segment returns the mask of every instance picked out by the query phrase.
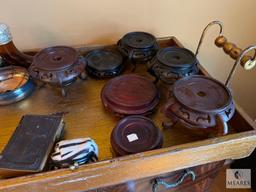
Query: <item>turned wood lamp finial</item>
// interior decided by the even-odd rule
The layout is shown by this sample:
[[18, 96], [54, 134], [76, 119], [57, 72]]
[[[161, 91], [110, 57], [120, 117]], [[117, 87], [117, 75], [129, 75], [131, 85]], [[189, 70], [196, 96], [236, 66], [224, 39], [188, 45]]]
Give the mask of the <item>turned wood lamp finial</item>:
[[[220, 48], [223, 48], [223, 51], [227, 54], [233, 59], [236, 60], [235, 63], [232, 68], [225, 83], [226, 86], [229, 85], [231, 79], [233, 75], [238, 64], [239, 64], [246, 70], [250, 70], [256, 66], [256, 45], [249, 46], [249, 47], [243, 50], [235, 45], [234, 43], [228, 41], [226, 37], [223, 34], [223, 23], [219, 21], [212, 21], [205, 27], [203, 31], [200, 39], [198, 45], [195, 55], [197, 56], [206, 33], [210, 27], [214, 25], [218, 25], [220, 28], [219, 36], [215, 39], [215, 45]], [[255, 51], [254, 56], [252, 56], [248, 55], [248, 52], [252, 51], [253, 50]]]

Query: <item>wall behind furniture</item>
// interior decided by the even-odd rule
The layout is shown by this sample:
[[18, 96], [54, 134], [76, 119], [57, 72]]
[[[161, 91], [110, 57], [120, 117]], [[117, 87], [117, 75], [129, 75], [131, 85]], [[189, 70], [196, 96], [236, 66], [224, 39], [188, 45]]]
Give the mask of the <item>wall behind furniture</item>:
[[[41, 48], [56, 45], [99, 44], [114, 43], [126, 33], [130, 31], [147, 31], [157, 36], [167, 36], [174, 35], [188, 48], [194, 51], [197, 45], [202, 30], [208, 22], [216, 19], [224, 22], [225, 26], [224, 32], [227, 37], [241, 47], [244, 48], [249, 45], [256, 43], [256, 30], [255, 23], [256, 13], [255, 9], [256, 5], [256, 0], [145, 0], [48, 0], [41, 1], [31, 0], [0, 0], [1, 7], [0, 16], [0, 21], [8, 24], [11, 28], [15, 43], [21, 49]], [[224, 54], [222, 50], [217, 48], [213, 44], [213, 40], [219, 29], [216, 27], [210, 31], [201, 50], [199, 57], [201, 64], [217, 79], [224, 81], [234, 61]], [[256, 94], [255, 78], [256, 70], [248, 72], [239, 67], [232, 82], [232, 87], [236, 100], [252, 118], [256, 119], [256, 101], [254, 98]]]

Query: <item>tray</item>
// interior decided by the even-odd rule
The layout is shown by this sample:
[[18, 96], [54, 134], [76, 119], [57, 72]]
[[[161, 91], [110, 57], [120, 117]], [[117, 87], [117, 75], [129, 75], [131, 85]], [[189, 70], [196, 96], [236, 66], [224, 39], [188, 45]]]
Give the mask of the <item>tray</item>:
[[[94, 139], [99, 146], [99, 162], [82, 166], [75, 170], [63, 169], [8, 179], [0, 179], [0, 191], [28, 192], [41, 191], [47, 191], [56, 192], [60, 190], [64, 192], [92, 190], [119, 184], [129, 181], [152, 177], [174, 171], [207, 163], [228, 159], [235, 159], [247, 156], [253, 151], [256, 145], [256, 136], [255, 125], [236, 104], [236, 114], [229, 122], [229, 126], [231, 131], [229, 135], [209, 139], [196, 135], [192, 135], [178, 124], [173, 129], [163, 129], [161, 125], [164, 117], [163, 113], [161, 112], [167, 96], [167, 88], [165, 84], [157, 83], [161, 93], [161, 99], [160, 104], [156, 112], [150, 116], [158, 127], [163, 130], [164, 140], [164, 147], [160, 149], [123, 157], [115, 158], [112, 152], [110, 142], [110, 134], [119, 119], [115, 117], [104, 109], [100, 98], [100, 92], [107, 80], [96, 80], [91, 78], [86, 81], [77, 80], [72, 86], [68, 87], [67, 97], [63, 97], [59, 94], [59, 90], [51, 87], [40, 87], [27, 99], [11, 105], [0, 108], [0, 151], [2, 151], [12, 134], [19, 121], [21, 116], [25, 114], [47, 114], [59, 112], [65, 112], [64, 120], [66, 124], [65, 133], [65, 139], [70, 139], [80, 137], [90, 137]], [[175, 37], [157, 38], [161, 47], [172, 46], [182, 46]], [[146, 72], [146, 66], [138, 63], [135, 72], [153, 80], [155, 79]], [[89, 46], [91, 47], [77, 46], [80, 53], [84, 54], [89, 51], [101, 47], [97, 46]], [[200, 73], [208, 76], [208, 74], [200, 65]], [[132, 73], [132, 66], [126, 68], [125, 73]], [[106, 47], [115, 47], [113, 45]]]

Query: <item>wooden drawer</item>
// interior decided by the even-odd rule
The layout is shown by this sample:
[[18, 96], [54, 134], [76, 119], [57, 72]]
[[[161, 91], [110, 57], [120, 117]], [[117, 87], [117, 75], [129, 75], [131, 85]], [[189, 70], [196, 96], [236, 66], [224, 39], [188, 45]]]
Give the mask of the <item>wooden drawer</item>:
[[[156, 177], [149, 178], [136, 181], [130, 181], [124, 184], [119, 185], [98, 190], [98, 192], [139, 192], [146, 191], [148, 192], [153, 191], [153, 186], [156, 182], [156, 178], [167, 183], [176, 184], [178, 185], [176, 187], [166, 188], [162, 185], [158, 185], [155, 189], [155, 192], [166, 192], [164, 191], [173, 192], [204, 192], [210, 189], [212, 183], [214, 179], [217, 175], [220, 169], [223, 167], [224, 161], [219, 162], [209, 163], [204, 165], [198, 166], [185, 170], [177, 171]], [[185, 171], [192, 171], [196, 175], [194, 181], [189, 173], [180, 184], [177, 184], [179, 182], [185, 173]]]
[[[81, 166], [78, 170], [63, 169], [52, 171], [48, 171], [31, 175], [9, 179], [0, 179], [0, 191], [26, 192], [45, 191], [80, 192], [90, 190], [102, 189], [131, 181], [136, 181], [154, 177], [183, 169], [226, 159], [235, 159], [247, 156], [252, 152], [256, 145], [256, 136], [255, 125], [242, 111], [236, 104], [236, 114], [229, 123], [230, 131], [228, 135], [214, 138], [206, 138], [189, 133], [183, 127], [178, 124], [173, 129], [163, 129], [161, 125], [164, 117], [161, 111], [166, 101], [166, 95], [168, 87], [160, 83], [158, 84], [161, 94], [161, 101], [158, 110], [151, 117], [164, 134], [164, 145], [162, 149], [116, 158], [112, 154], [110, 142], [110, 134], [118, 119], [106, 112], [102, 106], [100, 98], [100, 91], [107, 80], [98, 80], [90, 79], [87, 81], [78, 81], [68, 88], [68, 92], [66, 97], [62, 97], [58, 90], [48, 87], [40, 87], [27, 99], [18, 103], [0, 108], [0, 151], [3, 149], [16, 127], [22, 115], [27, 114], [48, 114], [58, 112], [67, 112], [64, 118], [66, 125], [65, 139], [84, 137], [90, 137], [96, 140], [100, 150], [99, 162]], [[171, 46], [181, 46], [177, 40], [173, 37], [163, 38], [158, 40], [162, 47]], [[138, 64], [135, 72], [150, 78], [153, 78], [146, 72], [146, 66]], [[79, 47], [78, 50], [83, 54], [98, 47]], [[125, 73], [130, 73], [132, 67], [127, 67]], [[202, 74], [208, 75], [204, 69], [200, 67]]]

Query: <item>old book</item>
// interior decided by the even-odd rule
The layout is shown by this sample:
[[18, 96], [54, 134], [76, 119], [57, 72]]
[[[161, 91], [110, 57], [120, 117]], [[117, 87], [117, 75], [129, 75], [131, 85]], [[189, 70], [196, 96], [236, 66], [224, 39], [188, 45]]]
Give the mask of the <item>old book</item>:
[[58, 140], [61, 135], [64, 125], [63, 121], [62, 116], [52, 115], [27, 115], [23, 116], [11, 138], [5, 147], [0, 157], [0, 177], [9, 177], [13, 176], [27, 174], [25, 173], [39, 172], [43, 170], [46, 164], [49, 155], [56, 140]]

